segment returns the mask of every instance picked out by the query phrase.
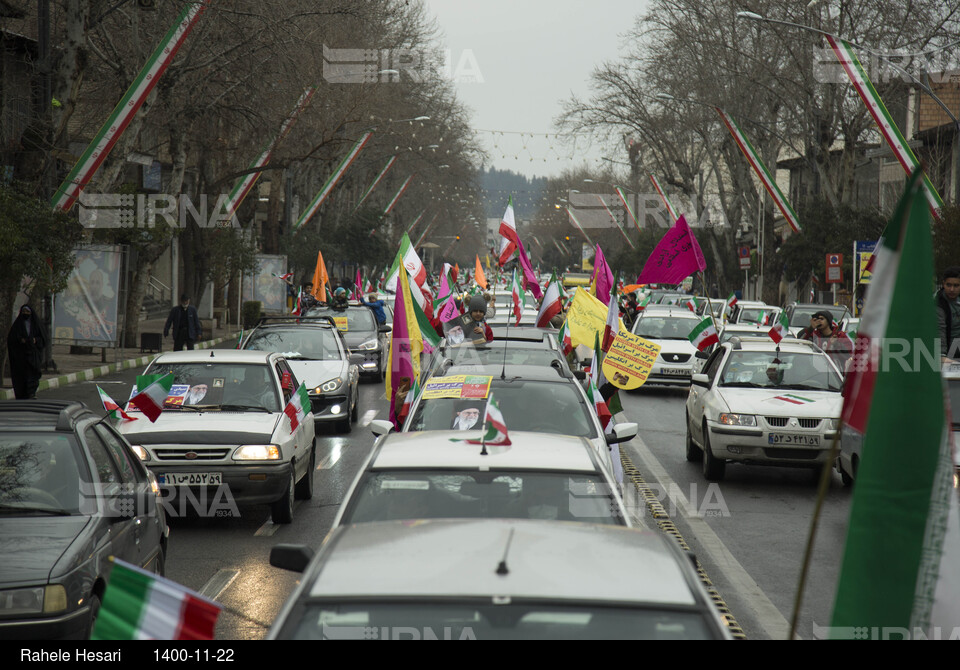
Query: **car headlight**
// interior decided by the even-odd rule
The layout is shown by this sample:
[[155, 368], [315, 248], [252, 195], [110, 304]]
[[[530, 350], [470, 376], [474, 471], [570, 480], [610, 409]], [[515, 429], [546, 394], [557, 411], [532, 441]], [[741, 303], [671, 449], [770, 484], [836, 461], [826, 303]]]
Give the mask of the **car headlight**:
[[377, 338], [368, 340], [357, 346], [356, 349], [363, 350], [375, 350], [379, 347], [379, 342]]
[[131, 448], [141, 461], [145, 461], [149, 459], [149, 454], [143, 446], [137, 445], [131, 445]]
[[342, 377], [338, 377], [327, 381], [313, 389], [314, 393], [328, 393], [334, 391], [344, 383]]
[[721, 424], [733, 426], [756, 426], [757, 424], [755, 415], [736, 414], [728, 413], [724, 413], [719, 415], [719, 421]]
[[49, 585], [45, 587], [33, 587], [0, 591], [0, 613], [7, 615], [17, 615], [47, 613], [56, 613], [67, 609], [67, 600], [65, 588], [61, 585]]
[[828, 418], [827, 423], [828, 430], [833, 431], [839, 430], [840, 424], [840, 418]]
[[234, 453], [233, 460], [278, 460], [281, 458], [280, 449], [277, 445], [270, 444], [268, 445], [241, 445]]

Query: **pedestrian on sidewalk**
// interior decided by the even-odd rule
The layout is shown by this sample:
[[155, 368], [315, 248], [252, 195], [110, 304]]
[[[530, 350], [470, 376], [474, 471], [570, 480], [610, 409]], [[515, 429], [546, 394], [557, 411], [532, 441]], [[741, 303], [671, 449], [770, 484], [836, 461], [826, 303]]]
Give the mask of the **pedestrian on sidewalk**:
[[46, 339], [41, 325], [37, 316], [29, 305], [23, 305], [8, 334], [7, 342], [11, 376], [16, 399], [35, 399], [41, 376], [42, 354], [46, 344]]
[[936, 292], [935, 297], [941, 353], [943, 359], [958, 357], [960, 337], [960, 265], [945, 269], [942, 278], [942, 288]]
[[200, 338], [202, 331], [199, 316], [196, 308], [190, 305], [190, 296], [183, 294], [179, 305], [171, 310], [164, 327], [163, 336], [167, 337], [172, 326], [174, 341], [174, 351], [182, 351], [185, 345], [188, 350], [194, 350], [194, 343]]

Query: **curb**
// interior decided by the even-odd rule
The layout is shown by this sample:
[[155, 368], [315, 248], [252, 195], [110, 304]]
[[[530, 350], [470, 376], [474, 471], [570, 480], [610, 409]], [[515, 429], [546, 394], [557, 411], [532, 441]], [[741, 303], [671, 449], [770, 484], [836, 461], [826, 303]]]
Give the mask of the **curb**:
[[[144, 367], [161, 354], [156, 353], [143, 356], [68, 374], [41, 380], [37, 390], [39, 391], [58, 388], [81, 381], [87, 381], [116, 372], [133, 368]], [[195, 346], [196, 350], [211, 348], [225, 341], [235, 338], [235, 334], [211, 340], [203, 341]], [[0, 400], [11, 400], [16, 398], [13, 389], [0, 390]]]

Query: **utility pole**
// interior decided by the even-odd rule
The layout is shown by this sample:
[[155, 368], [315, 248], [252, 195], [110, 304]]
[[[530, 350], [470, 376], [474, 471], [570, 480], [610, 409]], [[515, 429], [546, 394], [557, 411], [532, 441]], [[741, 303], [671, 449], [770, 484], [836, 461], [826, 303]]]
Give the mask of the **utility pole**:
[[[39, 102], [37, 111], [41, 122], [39, 126], [43, 129], [42, 151], [46, 152], [41, 161], [42, 171], [40, 176], [39, 195], [45, 201], [49, 202], [53, 194], [52, 172], [54, 165], [52, 158], [53, 127], [51, 113], [52, 88], [51, 83], [50, 34], [50, 23], [49, 0], [38, 0], [37, 10], [38, 22], [39, 82]], [[42, 367], [45, 372], [52, 369], [55, 373], [58, 369], [52, 355], [53, 319], [53, 296], [48, 291], [43, 298], [43, 325], [47, 335]]]

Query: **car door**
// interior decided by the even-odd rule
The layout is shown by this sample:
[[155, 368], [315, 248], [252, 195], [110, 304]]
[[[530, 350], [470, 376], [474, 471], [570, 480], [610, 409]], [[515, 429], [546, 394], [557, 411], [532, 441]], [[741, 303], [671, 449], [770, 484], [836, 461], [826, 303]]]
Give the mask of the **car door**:
[[[710, 388], [705, 388], [691, 383], [687, 404], [691, 434], [698, 436], [701, 445], [703, 438], [702, 429], [703, 423], [704, 407], [708, 394], [712, 392]], [[704, 365], [703, 372], [710, 380], [711, 387], [720, 367], [726, 349], [722, 347], [716, 349]]]
[[[311, 407], [307, 406], [306, 419], [298, 425], [290, 439], [293, 449], [293, 455], [296, 460], [296, 467], [295, 480], [299, 480], [309, 466], [310, 449], [314, 441], [315, 427]], [[300, 382], [296, 377], [286, 360], [280, 359], [276, 361], [274, 368], [278, 379], [281, 380], [280, 386], [282, 395], [282, 402], [284, 407], [289, 403], [295, 390], [299, 388]], [[289, 425], [288, 420], [282, 416], [277, 429], [283, 437]], [[292, 385], [285, 385], [281, 382], [286, 378], [288, 374]]]

